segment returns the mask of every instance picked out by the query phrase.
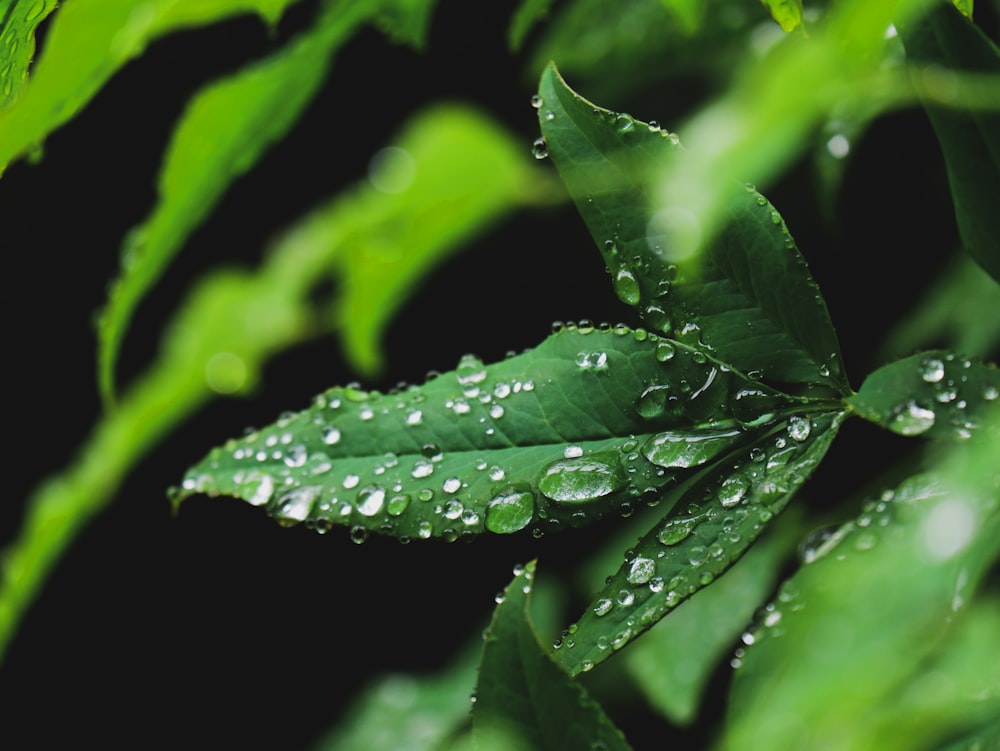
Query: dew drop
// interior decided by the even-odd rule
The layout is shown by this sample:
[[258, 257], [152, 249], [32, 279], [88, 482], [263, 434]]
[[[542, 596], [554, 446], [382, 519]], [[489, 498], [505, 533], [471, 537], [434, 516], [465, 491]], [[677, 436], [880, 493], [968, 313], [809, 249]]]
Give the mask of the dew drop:
[[615, 276], [613, 285], [616, 293], [621, 301], [628, 305], [633, 306], [637, 305], [641, 299], [641, 291], [639, 283], [634, 273], [629, 269], [623, 267], [619, 269]]
[[666, 362], [672, 359], [675, 355], [676, 351], [674, 345], [666, 341], [662, 341], [656, 346], [655, 355], [656, 359], [660, 362]]
[[599, 617], [606, 615], [612, 609], [614, 604], [612, 600], [608, 598], [600, 598], [595, 604], [593, 608], [594, 614]]
[[605, 452], [579, 457], [559, 460], [549, 465], [539, 481], [539, 489], [547, 498], [560, 503], [585, 503], [599, 499], [623, 488], [626, 482], [621, 470], [617, 453]]
[[687, 468], [701, 465], [731, 446], [742, 433], [738, 430], [693, 429], [688, 431], [667, 431], [656, 435], [646, 441], [642, 448], [643, 455], [655, 465], [666, 468]]
[[688, 537], [701, 519], [693, 517], [679, 517], [670, 520], [663, 526], [657, 534], [657, 538], [660, 543], [667, 546], [676, 545]]
[[485, 527], [496, 534], [509, 534], [519, 531], [528, 525], [534, 516], [535, 504], [534, 495], [529, 489], [517, 486], [508, 486], [494, 495], [486, 509]]
[[446, 493], [453, 494], [459, 491], [462, 484], [460, 479], [456, 477], [448, 477], [443, 483], [442, 488]]
[[722, 483], [719, 493], [719, 500], [724, 508], [730, 508], [738, 504], [745, 496], [749, 488], [749, 482], [744, 478], [740, 476], [731, 476]]
[[922, 362], [920, 368], [920, 373], [922, 380], [928, 383], [937, 383], [941, 381], [945, 374], [945, 368], [944, 364], [940, 359], [934, 358], [925, 358]]
[[359, 513], [365, 516], [373, 516], [381, 511], [384, 503], [386, 494], [384, 489], [378, 486], [372, 485], [363, 488], [359, 491], [356, 502], [356, 506]]
[[341, 439], [341, 432], [336, 426], [329, 426], [323, 431], [322, 438], [327, 445], [333, 445], [338, 443]]
[[549, 155], [547, 142], [544, 137], [539, 137], [532, 143], [532, 153], [535, 158], [539, 160], [546, 159]]
[[386, 505], [386, 511], [391, 516], [401, 516], [409, 505], [411, 499], [409, 495], [404, 493], [400, 493], [390, 497]]
[[907, 436], [919, 435], [929, 430], [935, 424], [936, 416], [933, 411], [925, 408], [910, 400], [898, 408], [892, 419], [891, 425], [894, 431]]
[[629, 571], [626, 578], [632, 585], [639, 585], [648, 583], [653, 577], [656, 570], [655, 563], [651, 558], [637, 557], [631, 564]]
[[790, 418], [787, 428], [787, 431], [790, 437], [797, 442], [801, 442], [805, 440], [809, 437], [811, 430], [811, 425], [809, 419], [799, 416], [794, 416]]
[[535, 109], [540, 109], [543, 105], [543, 101], [542, 97], [537, 94], [531, 96], [531, 106]]

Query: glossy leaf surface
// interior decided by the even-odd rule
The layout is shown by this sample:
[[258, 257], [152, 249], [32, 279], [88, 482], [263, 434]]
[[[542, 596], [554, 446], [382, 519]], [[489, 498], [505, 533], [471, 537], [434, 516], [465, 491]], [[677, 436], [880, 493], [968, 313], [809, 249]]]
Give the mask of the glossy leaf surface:
[[665, 505], [676, 503], [674, 510], [642, 537], [626, 555], [626, 559], [575, 625], [571, 626], [555, 653], [555, 660], [574, 675], [592, 669], [658, 622], [679, 604], [714, 581], [741, 557], [770, 521], [779, 514], [821, 460], [837, 432], [844, 413], [825, 413], [814, 416], [795, 416], [756, 436], [753, 443], [728, 453], [719, 463], [710, 464], [670, 494]]
[[687, 256], [700, 241], [700, 228], [684, 214], [655, 200], [654, 180], [670, 161], [685, 158], [677, 137], [658, 126], [595, 106], [571, 91], [551, 64], [543, 73], [539, 87], [539, 118], [546, 153], [551, 157], [603, 255], [620, 300], [636, 308], [648, 326], [679, 340], [706, 347], [737, 369], [761, 374], [765, 381], [796, 384], [819, 384], [842, 394], [849, 391], [840, 361], [839, 346], [824, 302], [779, 213], [753, 188], [734, 187], [729, 224], [696, 259]]
[[952, 7], [940, 3], [919, 20], [900, 26], [900, 32], [919, 87], [923, 90], [926, 110], [944, 155], [955, 213], [964, 248], [996, 281], [1000, 282], [1000, 216], [996, 209], [997, 197], [1000, 193], [1000, 112], [996, 112], [995, 93], [993, 106], [982, 109], [969, 108], [962, 103], [963, 92], [957, 77], [964, 73], [987, 74], [1000, 81], [1000, 49], [983, 31]]
[[555, 665], [539, 643], [528, 618], [528, 601], [535, 569], [533, 562], [519, 571], [508, 587], [487, 631], [473, 711], [473, 738], [485, 737], [494, 741], [498, 737], [508, 738], [506, 748], [528, 751], [570, 751], [583, 748], [598, 748], [610, 751], [625, 751], [629, 747], [621, 733], [585, 692], [580, 683], [573, 681]]
[[475, 357], [465, 356], [454, 371], [392, 394], [337, 387], [316, 398], [312, 407], [217, 449], [186, 475], [181, 497], [195, 493], [234, 495], [262, 507], [284, 524], [304, 522], [323, 532], [337, 524], [349, 526], [358, 537], [374, 531], [403, 538], [465, 537], [483, 532], [512, 533], [529, 527], [541, 533], [589, 523], [610, 513], [627, 513], [635, 503], [657, 497], [664, 489], [706, 463], [752, 439], [755, 430], [801, 409], [801, 402], [752, 381], [694, 349], [625, 326], [607, 330], [570, 327], [552, 335], [537, 348], [487, 367]]
[[942, 351], [930, 351], [907, 357], [876, 370], [867, 377], [858, 392], [847, 400], [857, 413], [867, 419], [902, 435], [946, 439], [966, 439], [981, 426], [983, 415], [1000, 394], [1000, 371], [994, 365], [977, 362]]

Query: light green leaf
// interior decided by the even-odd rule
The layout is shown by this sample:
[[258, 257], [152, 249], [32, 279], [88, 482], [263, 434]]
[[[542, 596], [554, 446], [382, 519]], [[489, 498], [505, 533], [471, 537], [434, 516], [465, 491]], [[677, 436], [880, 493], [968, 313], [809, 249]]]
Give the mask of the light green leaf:
[[[996, 601], [978, 599], [976, 588], [1000, 556], [1000, 506], [997, 495], [996, 439], [984, 431], [950, 454], [935, 473], [911, 478], [866, 504], [862, 514], [813, 549], [807, 563], [786, 582], [765, 618], [750, 633], [733, 683], [724, 749], [829, 747], [850, 751], [876, 748], [891, 751], [930, 748], [970, 726], [996, 717], [1000, 709], [1000, 610]], [[993, 409], [990, 421], [1000, 428], [1000, 413]]]
[[1000, 394], [1000, 371], [994, 365], [977, 362], [943, 351], [929, 351], [907, 357], [882, 367], [867, 376], [858, 393], [848, 398], [847, 403], [862, 417], [902, 435], [910, 436], [921, 435], [931, 438], [966, 439], [981, 426], [983, 415]]
[[801, 521], [787, 510], [749, 552], [711, 586], [701, 590], [678, 607], [623, 653], [626, 668], [650, 704], [674, 724], [688, 724], [695, 719], [701, 699], [712, 673], [750, 622], [755, 611], [765, 603], [778, 579], [779, 570], [795, 542]]
[[679, 340], [709, 348], [740, 371], [760, 373], [766, 381], [795, 384], [820, 384], [845, 394], [848, 389], [840, 361], [839, 346], [822, 297], [776, 210], [756, 190], [739, 188], [731, 207], [731, 223], [694, 264], [681, 248], [698, 230], [668, 206], [659, 206], [652, 192], [652, 182], [670, 160], [684, 158], [676, 136], [624, 114], [601, 109], [572, 92], [550, 65], [541, 77], [539, 118], [545, 146], [601, 251], [621, 300], [635, 307], [648, 325]]
[[37, 28], [57, 6], [56, 0], [0, 0], [0, 112], [7, 108], [16, 97], [26, 82], [36, 47], [35, 32]]
[[628, 551], [626, 560], [559, 644], [554, 657], [572, 676], [590, 670], [641, 635], [693, 594], [712, 583], [741, 557], [772, 519], [779, 514], [822, 459], [837, 431], [845, 413], [827, 412], [811, 415], [796, 415], [754, 436], [755, 440], [725, 455], [720, 461], [706, 466], [665, 496], [664, 507], [673, 509]]
[[113, 284], [98, 323], [99, 359], [98, 368], [101, 393], [107, 403], [114, 399], [114, 366], [132, 313], [190, 234], [209, 213], [232, 181], [252, 167], [264, 151], [291, 128], [324, 79], [332, 54], [371, 13], [371, 3], [362, 5], [332, 4], [311, 30], [285, 46], [275, 54], [203, 89], [191, 102], [174, 133], [159, 179], [157, 204], [151, 216], [129, 234], [122, 252], [122, 276]]
[[924, 95], [925, 109], [939, 141], [945, 160], [955, 213], [964, 248], [996, 281], [1000, 282], [1000, 217], [996, 209], [996, 199], [1000, 192], [1000, 117], [995, 101], [992, 110], [968, 109], [962, 105], [962, 93], [951, 80], [955, 72], [989, 74], [1000, 82], [1000, 50], [981, 29], [948, 5], [939, 4], [920, 19], [898, 26], [913, 69], [915, 82]]
[[799, 27], [802, 23], [802, 17], [803, 9], [801, 0], [761, 0], [762, 4], [769, 8], [773, 18], [782, 28], [786, 32], [790, 32]]
[[970, 19], [973, 17], [974, 0], [952, 0], [954, 7], [959, 10], [960, 13]]
[[685, 33], [692, 34], [698, 30], [702, 22], [706, 4], [700, 0], [661, 0], [661, 4], [672, 13]]
[[[0, 175], [10, 162], [21, 157], [40, 144], [50, 133], [73, 117], [120, 67], [143, 52], [146, 46], [159, 37], [181, 29], [204, 25], [241, 13], [256, 12], [269, 23], [276, 23], [284, 9], [297, 0], [74, 0], [61, 6], [53, 18], [41, 59], [33, 66], [30, 80], [13, 103], [0, 113]], [[23, 0], [16, 7], [30, 5]]]
[[468, 355], [454, 371], [390, 394], [337, 387], [317, 397], [312, 407], [218, 448], [186, 474], [179, 500], [196, 493], [236, 496], [265, 509], [283, 525], [304, 522], [320, 531], [344, 524], [360, 539], [372, 531], [408, 539], [472, 537], [485, 531], [504, 534], [532, 528], [537, 534], [585, 524], [612, 513], [624, 513], [722, 453], [750, 440], [758, 428], [801, 410], [803, 403], [750, 380], [698, 351], [644, 332], [620, 327], [612, 331], [565, 328], [532, 350], [489, 366]]
[[508, 748], [529, 751], [567, 751], [571, 749], [594, 748], [624, 751], [630, 747], [620, 732], [586, 693], [579, 682], [573, 681], [554, 665], [539, 643], [528, 619], [529, 594], [536, 567], [532, 561], [519, 573], [507, 588], [487, 631], [473, 709], [473, 738], [477, 741], [481, 735], [494, 740], [499, 734], [509, 739]]

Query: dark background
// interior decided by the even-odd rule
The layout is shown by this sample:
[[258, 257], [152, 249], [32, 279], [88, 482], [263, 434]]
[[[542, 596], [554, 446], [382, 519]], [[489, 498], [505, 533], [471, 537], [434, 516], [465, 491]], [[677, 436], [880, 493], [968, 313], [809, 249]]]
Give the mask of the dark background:
[[[562, 539], [482, 539], [471, 545], [436, 543], [404, 546], [375, 536], [359, 547], [339, 528], [322, 538], [303, 529], [281, 530], [260, 512], [237, 500], [197, 498], [172, 518], [164, 493], [210, 446], [307, 404], [312, 394], [359, 377], [345, 366], [336, 341], [327, 339], [290, 351], [269, 364], [260, 390], [249, 400], [217, 400], [161, 443], [69, 547], [25, 618], [0, 671], [0, 731], [5, 749], [53, 748], [84, 743], [98, 747], [303, 748], [343, 714], [350, 697], [381, 671], [423, 671], [441, 666], [484, 625], [514, 565], [538, 556], [541, 575], [569, 572], [602, 538], [597, 530], [582, 530]], [[40, 164], [14, 163], [0, 182], [0, 245], [6, 265], [2, 278], [7, 339], [6, 493], [0, 508], [0, 545], [15, 538], [28, 496], [41, 477], [65, 468], [97, 419], [92, 319], [117, 268], [121, 239], [153, 206], [155, 178], [172, 126], [195, 88], [266, 53], [311, 19], [315, 1], [295, 6], [273, 36], [256, 19], [240, 19], [162, 39], [122, 70], [80, 114], [47, 140]], [[419, 107], [442, 98], [476, 102], [522, 139], [527, 153], [538, 128], [529, 100], [538, 74], [504, 44], [510, 10], [495, 3], [441, 0], [424, 53], [394, 45], [375, 29], [362, 32], [338, 55], [325, 87], [290, 136], [232, 188], [138, 311], [123, 351], [120, 381], [142, 370], [154, 352], [161, 327], [197, 274], [221, 263], [256, 264], [269, 238], [313, 205], [364, 176], [368, 160]], [[824, 221], [811, 162], [805, 158], [765, 191], [782, 212], [828, 301], [853, 385], [881, 362], [880, 338], [917, 303], [948, 260], [957, 239], [939, 151], [921, 111], [908, 108], [879, 119], [858, 144], [838, 202], [836, 226]], [[632, 320], [615, 298], [592, 242], [571, 206], [520, 213], [435, 271], [397, 316], [387, 338], [387, 376], [363, 385], [386, 389], [400, 381], [420, 382], [429, 370], [449, 370], [466, 351], [491, 361], [540, 342], [554, 320]], [[902, 454], [899, 440], [850, 420], [803, 496], [819, 508], [839, 502]], [[700, 92], [698, 80], [661, 81], [604, 105], [670, 125]], [[647, 713], [612, 709], [636, 748], [659, 747], [671, 731]], [[715, 716], [679, 738], [703, 746]], [[504, 258], [504, 274], [478, 273], [497, 256]], [[980, 25], [995, 30], [995, 13], [982, 6]], [[513, 307], [506, 291], [513, 279], [520, 291]], [[727, 671], [720, 670], [713, 689], [724, 690]]]

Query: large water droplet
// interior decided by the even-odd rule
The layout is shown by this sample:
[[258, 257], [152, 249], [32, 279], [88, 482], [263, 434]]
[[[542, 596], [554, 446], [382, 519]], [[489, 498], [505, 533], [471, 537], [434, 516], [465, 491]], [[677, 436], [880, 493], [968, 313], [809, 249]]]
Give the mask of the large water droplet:
[[527, 488], [516, 486], [508, 486], [495, 494], [486, 509], [485, 527], [496, 534], [509, 534], [519, 531], [528, 525], [534, 516], [535, 501], [533, 493]]
[[790, 418], [787, 428], [787, 431], [790, 437], [797, 442], [801, 442], [805, 440], [809, 437], [811, 430], [811, 424], [808, 419], [800, 416], [794, 416]]
[[719, 500], [724, 508], [730, 508], [738, 504], [745, 496], [750, 486], [749, 482], [746, 478], [736, 475], [728, 478], [722, 483], [719, 493]]
[[675, 545], [688, 537], [701, 519], [697, 517], [678, 517], [670, 520], [663, 526], [657, 534], [657, 538], [660, 543], [667, 546]]
[[378, 486], [371, 485], [363, 488], [358, 492], [356, 504], [358, 512], [365, 516], [373, 516], [379, 512], [383, 506], [386, 494], [384, 489]]
[[927, 358], [922, 361], [920, 368], [921, 379], [928, 383], [937, 383], [941, 381], [945, 374], [945, 368], [944, 364], [940, 359], [934, 358]]
[[631, 584], [635, 585], [646, 584], [655, 576], [656, 569], [655, 563], [651, 558], [637, 557], [631, 564], [629, 571], [626, 578]]
[[922, 407], [912, 400], [899, 407], [892, 419], [892, 427], [894, 431], [908, 436], [923, 434], [935, 424], [936, 416], [932, 410]]
[[532, 143], [532, 153], [537, 160], [546, 159], [549, 155], [547, 142], [544, 137], [539, 137]]
[[616, 293], [621, 301], [628, 305], [635, 306], [640, 302], [641, 296], [641, 291], [639, 283], [634, 273], [628, 268], [622, 267], [617, 272], [615, 276], [613, 285]]
[[306, 519], [313, 503], [323, 490], [320, 486], [305, 486], [289, 491], [278, 498], [272, 516], [283, 526], [289, 526], [300, 523]]
[[651, 462], [664, 468], [687, 468], [703, 464], [734, 444], [742, 432], [735, 429], [694, 429], [689, 431], [669, 431], [658, 434], [646, 441], [642, 448], [643, 455]]
[[634, 404], [637, 413], [642, 417], [648, 419], [658, 418], [669, 412], [672, 413], [682, 409], [681, 401], [669, 385], [655, 384], [645, 388]]
[[603, 497], [623, 488], [626, 482], [621, 469], [617, 453], [602, 452], [584, 456], [556, 461], [547, 468], [539, 481], [539, 488], [547, 498], [560, 503], [586, 503]]

